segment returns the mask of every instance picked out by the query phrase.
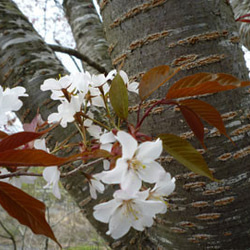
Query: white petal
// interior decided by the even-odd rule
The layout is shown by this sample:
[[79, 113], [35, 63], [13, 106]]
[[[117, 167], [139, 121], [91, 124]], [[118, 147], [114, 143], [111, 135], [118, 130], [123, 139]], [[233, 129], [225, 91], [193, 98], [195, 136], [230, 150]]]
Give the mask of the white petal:
[[122, 179], [121, 184], [121, 188], [127, 191], [127, 192], [132, 194], [136, 192], [141, 188], [142, 182], [140, 178], [138, 176], [133, 169], [130, 169], [126, 171]]
[[120, 70], [119, 73], [123, 80], [126, 85], [129, 81], [127, 74], [122, 70]]
[[106, 76], [105, 78], [104, 74], [101, 74], [97, 75], [92, 75], [92, 81], [93, 85], [91, 86], [96, 87], [103, 85], [106, 81]]
[[116, 139], [113, 133], [112, 132], [111, 130], [110, 132], [102, 134], [100, 138], [101, 145], [102, 144], [111, 143], [116, 141]]
[[117, 73], [118, 72], [114, 69], [115, 70], [111, 70], [108, 74], [106, 78], [108, 80], [113, 80]]
[[159, 139], [155, 140], [157, 141], [149, 142], [145, 142], [141, 144], [140, 145], [136, 154], [136, 158], [141, 161], [144, 162], [149, 162], [157, 158], [161, 155], [162, 151], [162, 141]]
[[125, 235], [129, 230], [131, 226], [131, 223], [127, 216], [125, 214], [124, 207], [120, 207], [122, 208], [117, 208], [114, 213], [111, 217], [109, 224], [109, 231], [112, 237], [112, 238], [117, 239]]
[[101, 178], [102, 182], [109, 184], [116, 184], [120, 183], [123, 177], [123, 176], [127, 170], [128, 166], [126, 162], [122, 159], [121, 158], [117, 160], [115, 168], [109, 171], [103, 171], [103, 176]]
[[133, 83], [129, 83], [127, 87], [128, 91], [133, 92], [137, 94], [138, 94], [139, 91], [138, 86], [139, 88], [139, 83], [137, 82], [131, 82]]
[[108, 143], [106, 144], [101, 144], [100, 149], [107, 150], [105, 151], [111, 152], [113, 145]]
[[54, 184], [52, 190], [52, 192], [56, 198], [61, 199], [61, 196], [59, 187], [58, 182]]
[[115, 199], [114, 199], [107, 202], [99, 204], [93, 207], [94, 211], [93, 215], [95, 219], [102, 222], [107, 223], [109, 222], [111, 216], [115, 210], [120, 204], [115, 201]]
[[160, 176], [159, 180], [156, 182], [155, 186], [152, 191], [153, 193], [154, 191], [156, 195], [163, 196], [167, 196], [171, 194], [174, 191], [175, 187], [175, 178], [170, 179], [172, 178], [171, 177], [169, 173], [165, 172], [165, 174]]
[[162, 174], [164, 174], [165, 171], [161, 165], [157, 162], [153, 161], [154, 162], [148, 163], [142, 168], [142, 167], [138, 169], [138, 175], [142, 180], [146, 182], [153, 183], [157, 181]]
[[102, 96], [97, 96], [95, 97], [94, 97], [90, 100], [92, 101], [92, 105], [99, 107], [105, 107], [105, 104], [103, 100]]
[[101, 132], [102, 134], [102, 128], [100, 126], [96, 125], [92, 125], [88, 128], [87, 129], [88, 133], [93, 137], [97, 139], [101, 138], [100, 137]]
[[131, 159], [133, 157], [138, 145], [137, 141], [129, 134], [123, 131], [119, 131], [117, 134], [116, 138], [120, 143], [122, 147], [122, 158]]
[[103, 166], [104, 170], [109, 170], [110, 168], [110, 162], [107, 160], [103, 160]]
[[52, 78], [48, 78], [50, 79], [45, 80], [41, 86], [40, 87], [41, 90], [44, 91], [50, 90], [53, 89], [59, 89], [58, 81]]
[[97, 197], [96, 189], [90, 184], [92, 183], [89, 183], [89, 188], [90, 194], [93, 199], [96, 199]]
[[47, 153], [46, 142], [45, 144], [45, 139], [36, 139], [34, 142], [34, 148], [46, 151]]
[[139, 209], [140, 209], [143, 215], [154, 217], [154, 216], [162, 211], [165, 206], [164, 202], [160, 201], [148, 200], [145, 201], [135, 200], [135, 203], [138, 208]]

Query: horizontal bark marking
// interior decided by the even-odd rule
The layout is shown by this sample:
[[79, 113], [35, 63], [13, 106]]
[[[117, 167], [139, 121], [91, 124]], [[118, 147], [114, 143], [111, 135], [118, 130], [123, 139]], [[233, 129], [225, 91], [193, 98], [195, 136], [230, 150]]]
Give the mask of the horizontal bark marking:
[[191, 203], [191, 206], [196, 208], [200, 208], [209, 206], [208, 202], [204, 201], [199, 201]]
[[221, 155], [217, 158], [217, 159], [221, 161], [225, 161], [229, 160], [232, 156], [232, 153], [225, 153]]
[[248, 146], [240, 150], [233, 154], [233, 158], [236, 159], [242, 158], [248, 156], [250, 153], [250, 146]]
[[187, 190], [194, 189], [198, 188], [203, 187], [207, 184], [204, 182], [198, 181], [200, 182], [195, 182], [187, 183], [183, 185], [183, 188]]
[[182, 66], [181, 70], [189, 70], [191, 69], [200, 67], [215, 63], [221, 62], [226, 56], [223, 54], [216, 54], [214, 55], [210, 55], [206, 57], [201, 58], [194, 61], [186, 64]]
[[227, 197], [220, 199], [214, 201], [214, 205], [217, 206], [223, 206], [227, 205], [231, 203], [236, 199], [232, 196], [233, 197]]
[[173, 60], [171, 64], [171, 65], [175, 67], [187, 64], [188, 63], [195, 61], [198, 57], [198, 55], [196, 54], [192, 54], [188, 55], [180, 56], [180, 57]]
[[203, 192], [202, 194], [205, 195], [214, 195], [219, 194], [226, 191], [230, 189], [230, 186], [226, 186], [222, 187], [219, 187], [215, 189], [209, 189]]
[[233, 136], [242, 134], [246, 133], [250, 131], [250, 124], [246, 124], [248, 125], [245, 125], [231, 132], [232, 137]]
[[143, 38], [132, 42], [129, 46], [130, 49], [133, 50], [134, 50], [141, 47], [146, 44], [153, 42], [154, 42], [169, 35], [169, 31], [165, 30], [164, 31], [151, 34], [150, 34]]
[[142, 12], [148, 11], [148, 10], [161, 5], [165, 3], [167, 1], [165, 0], [152, 0], [148, 2], [137, 6], [133, 8], [121, 16], [114, 20], [115, 21], [108, 26], [111, 28], [111, 29], [119, 25], [126, 20], [135, 16]]
[[221, 37], [225, 37], [228, 36], [228, 31], [224, 30], [220, 32], [218, 31], [207, 32], [202, 34], [201, 34], [190, 36], [183, 39], [177, 41], [177, 42], [169, 44], [168, 47], [171, 48], [172, 48], [179, 45], [181, 46], [186, 45], [193, 45], [199, 42], [206, 41], [216, 40], [217, 39]]
[[202, 214], [196, 215], [195, 217], [200, 220], [215, 220], [219, 218], [220, 218], [221, 214], [219, 213], [204, 213]]

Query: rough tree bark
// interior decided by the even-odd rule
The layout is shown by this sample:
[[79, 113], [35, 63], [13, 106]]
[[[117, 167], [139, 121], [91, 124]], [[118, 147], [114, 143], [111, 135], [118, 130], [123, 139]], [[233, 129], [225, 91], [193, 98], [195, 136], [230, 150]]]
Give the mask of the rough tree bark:
[[[204, 99], [216, 107], [223, 115], [228, 132], [237, 145], [233, 145], [224, 137], [207, 127], [207, 143], [208, 149], [204, 156], [214, 172], [215, 177], [223, 181], [216, 183], [211, 182], [202, 177], [188, 173], [184, 168], [172, 161], [164, 166], [177, 178], [175, 194], [171, 196], [171, 206], [168, 213], [160, 218], [156, 226], [146, 231], [147, 238], [151, 243], [150, 248], [161, 246], [166, 249], [245, 249], [250, 246], [249, 237], [250, 233], [249, 172], [249, 99], [249, 90], [242, 89], [209, 96]], [[238, 38], [231, 8], [226, 1], [183, 1], [179, 0], [136, 1], [115, 0], [117, 1], [101, 1], [101, 6], [105, 30], [109, 45], [113, 50], [111, 55], [113, 65], [123, 65], [124, 70], [132, 77], [137, 77], [151, 67], [162, 64], [167, 64], [175, 67], [186, 63], [186, 65], [180, 76], [202, 71], [230, 73], [240, 78], [247, 78], [247, 72], [240, 47], [237, 42]], [[190, 139], [193, 144], [199, 147], [194, 138], [190, 136], [188, 128], [182, 122], [180, 116], [173, 111], [158, 110], [148, 121], [144, 128], [146, 132], [152, 135], [168, 131], [177, 134], [181, 134]], [[164, 86], [150, 98], [162, 98], [168, 86]], [[119, 242], [128, 246], [128, 238]]]
[[[78, 51], [85, 55], [89, 57], [94, 61], [105, 67], [107, 71], [111, 71], [111, 63], [110, 58], [108, 54], [108, 48], [106, 40], [104, 36], [103, 27], [99, 17], [93, 4], [92, 0], [64, 0], [63, 4], [65, 11], [67, 17], [73, 33], [77, 46]], [[84, 69], [92, 73], [99, 73], [87, 64], [83, 62]]]
[[[108, 192], [96, 201], [90, 199], [88, 189], [81, 176], [76, 176], [64, 180], [64, 185], [94, 226], [110, 243], [113, 248], [148, 249], [245, 249], [250, 247], [249, 238], [250, 234], [249, 169], [249, 108], [249, 91], [242, 89], [213, 95], [204, 98], [222, 112], [229, 134], [238, 145], [234, 146], [226, 139], [207, 126], [207, 144], [208, 150], [204, 155], [217, 178], [222, 180], [217, 184], [202, 177], [192, 174], [174, 161], [164, 163], [167, 170], [177, 177], [176, 191], [170, 198], [170, 209], [166, 214], [158, 219], [156, 225], [142, 233], [132, 231], [120, 240], [114, 241], [105, 234], [107, 226], [94, 220], [92, 216], [92, 208], [95, 204], [108, 198]], [[114, 66], [122, 64], [131, 77], [139, 78], [141, 73], [154, 66], [162, 64], [169, 64], [174, 67], [187, 62], [186, 68], [178, 75], [182, 76], [202, 71], [231, 73], [240, 78], [247, 79], [247, 72], [239, 45], [232, 12], [226, 1], [213, 0], [207, 1], [156, 0], [152, 1], [116, 1], [101, 1], [104, 24]], [[25, 109], [41, 106], [41, 110], [45, 116], [50, 112], [46, 103], [47, 96], [38, 95], [39, 86], [44, 79], [62, 73], [63, 69], [60, 65], [51, 51], [34, 31], [27, 21], [9, 0], [3, 0], [0, 5], [0, 66], [1, 84], [6, 86], [21, 85], [25, 86], [32, 95], [25, 103]], [[150, 117], [143, 130], [152, 135], [163, 132], [170, 132], [188, 137], [195, 146], [201, 147], [193, 137], [177, 112], [164, 110], [157, 111]], [[151, 97], [157, 99], [163, 96], [168, 86], [165, 86]], [[32, 114], [26, 119], [32, 119]], [[24, 116], [24, 109], [20, 113]]]

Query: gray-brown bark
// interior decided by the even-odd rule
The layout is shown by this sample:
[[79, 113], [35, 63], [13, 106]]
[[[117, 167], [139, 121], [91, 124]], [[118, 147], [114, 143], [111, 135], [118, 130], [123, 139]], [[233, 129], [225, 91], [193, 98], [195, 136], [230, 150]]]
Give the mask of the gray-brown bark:
[[[215, 133], [208, 126], [207, 141], [208, 150], [204, 155], [209, 165], [214, 171], [215, 178], [223, 180], [219, 183], [212, 183], [204, 178], [188, 173], [184, 168], [173, 161], [164, 165], [177, 179], [176, 193], [171, 197], [171, 207], [168, 213], [160, 218], [154, 228], [148, 229], [141, 239], [137, 237], [137, 243], [141, 243], [143, 247], [156, 248], [160, 246], [165, 249], [245, 249], [250, 246], [249, 236], [250, 230], [250, 207], [248, 191], [250, 187], [249, 178], [249, 118], [249, 91], [242, 89], [213, 95], [203, 98], [213, 105], [224, 115], [229, 134], [236, 142], [237, 146], [233, 146], [227, 139]], [[107, 39], [112, 49], [112, 61], [114, 65], [123, 64], [123, 68], [132, 78], [156, 65], [165, 64], [176, 66], [187, 63], [186, 69], [178, 77], [202, 71], [230, 73], [240, 78], [247, 78], [247, 72], [239, 45], [234, 41], [237, 41], [237, 33], [230, 7], [226, 1], [182, 1], [178, 0], [166, 1], [129, 1], [102, 1], [102, 12]], [[181, 117], [173, 112], [164, 110], [160, 113], [153, 114], [144, 128], [147, 133], [155, 135], [164, 132], [169, 132], [177, 134], [188, 132], [188, 128], [181, 122]], [[115, 244], [119, 249], [125, 244], [130, 250], [133, 246], [128, 243], [133, 236], [133, 232], [131, 234]], [[166, 93], [167, 85], [151, 97], [160, 98]], [[190, 141], [199, 147], [192, 136]], [[138, 244], [134, 244], [134, 248], [138, 249]], [[146, 241], [141, 240], [146, 235]], [[131, 244], [135, 241], [131, 240]]]
[[[122, 239], [114, 242], [109, 237], [105, 236], [112, 244], [114, 248], [121, 249], [124, 245], [131, 249], [160, 249], [245, 249], [250, 247], [249, 236], [250, 220], [249, 183], [249, 123], [249, 93], [245, 88], [214, 95], [204, 98], [223, 113], [229, 133], [236, 142], [236, 147], [229, 143], [227, 139], [214, 133], [208, 127], [207, 140], [208, 151], [204, 155], [215, 172], [215, 177], [223, 181], [214, 183], [202, 177], [193, 175], [184, 168], [172, 161], [164, 166], [177, 178], [175, 194], [170, 197], [170, 208], [168, 213], [157, 220], [156, 225], [142, 233], [132, 231]], [[180, 62], [189, 63], [187, 68], [178, 75], [182, 76], [199, 71], [219, 72], [227, 72], [246, 79], [247, 73], [240, 49], [237, 43], [237, 37], [232, 14], [228, 5], [223, 1], [199, 1], [199, 5], [193, 1], [172, 0], [168, 1], [143, 1], [144, 5], [134, 1], [115, 0], [102, 5], [103, 9], [104, 23], [112, 54], [113, 63], [117, 65], [122, 64], [131, 77], [136, 76], [154, 66], [162, 64], [170, 64], [177, 67]], [[46, 46], [10, 1], [1, 1], [0, 9], [1, 31], [0, 42], [0, 66], [1, 84], [12, 86], [12, 84], [22, 85], [28, 88], [30, 93], [34, 92], [26, 103], [26, 107], [36, 107], [41, 105], [43, 114], [48, 114], [46, 103], [47, 96], [37, 96], [39, 86], [45, 78], [62, 73], [63, 69], [55, 58], [54, 54]], [[92, 209], [93, 205], [108, 198], [112, 186], [106, 194], [96, 201], [90, 199], [88, 189], [81, 176], [75, 176], [64, 180], [64, 185], [93, 224], [103, 236], [107, 230], [107, 226], [94, 220], [92, 216]], [[154, 135], [161, 132], [169, 132], [178, 134], [190, 131], [180, 120], [182, 119], [178, 113], [163, 110], [152, 115], [143, 129], [148, 133]], [[166, 91], [166, 87], [154, 94], [152, 98], [161, 98]], [[191, 142], [200, 147], [192, 136]]]
[[[92, 60], [103, 66], [107, 71], [111, 71], [111, 63], [110, 58], [108, 54], [108, 48], [106, 40], [104, 36], [102, 22], [101, 24], [100, 19], [92, 2], [92, 0], [64, 0], [63, 4], [65, 9], [65, 12], [72, 30], [77, 46], [78, 51], [87, 56]], [[87, 64], [83, 62], [83, 67], [88, 71], [92, 73], [99, 73], [92, 68]]]
[[[29, 98], [23, 98], [24, 106], [18, 113], [19, 118], [25, 122], [30, 122], [35, 116], [38, 110], [42, 115], [43, 119], [47, 119], [48, 115], [56, 110], [57, 104], [56, 102], [51, 100], [49, 91], [43, 92], [39, 89], [44, 80], [51, 77], [56, 78], [67, 73], [60, 61], [49, 47], [37, 33], [24, 15], [20, 12], [15, 4], [10, 0], [4, 0], [0, 2], [0, 85], [7, 87], [22, 86], [26, 88], [29, 95]], [[71, 128], [67, 131], [59, 127], [56, 130], [52, 131], [51, 138], [53, 142], [64, 140], [70, 133]]]

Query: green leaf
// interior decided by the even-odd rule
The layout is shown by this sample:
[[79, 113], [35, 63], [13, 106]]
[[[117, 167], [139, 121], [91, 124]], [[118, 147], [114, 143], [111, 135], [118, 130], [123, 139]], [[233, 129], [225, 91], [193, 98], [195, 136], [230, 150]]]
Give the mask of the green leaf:
[[204, 159], [200, 153], [187, 141], [183, 139], [178, 136], [171, 134], [160, 134], [158, 137], [162, 140], [163, 144], [163, 148], [179, 162], [189, 169], [190, 170], [200, 175], [208, 177], [210, 179], [215, 181], [215, 180]]
[[122, 78], [118, 73], [113, 80], [109, 91], [109, 96], [111, 104], [115, 112], [118, 117], [125, 120], [127, 118], [128, 114], [128, 94], [127, 89], [124, 82]]
[[139, 95], [141, 99], [141, 100], [145, 100], [148, 97], [156, 90], [161, 86], [175, 75], [180, 70], [179, 68], [175, 69], [172, 68], [166, 65], [162, 65], [153, 68], [146, 72], [143, 76], [140, 82], [139, 87]]
[[0, 181], [0, 204], [9, 214], [11, 216], [18, 220], [22, 224], [27, 226], [36, 234], [41, 234], [48, 237], [54, 241], [58, 244], [60, 248], [62, 248], [60, 244], [57, 240], [50, 226], [47, 222], [45, 218], [45, 211], [46, 211], [44, 203], [38, 200], [27, 194], [21, 190], [7, 183]]

